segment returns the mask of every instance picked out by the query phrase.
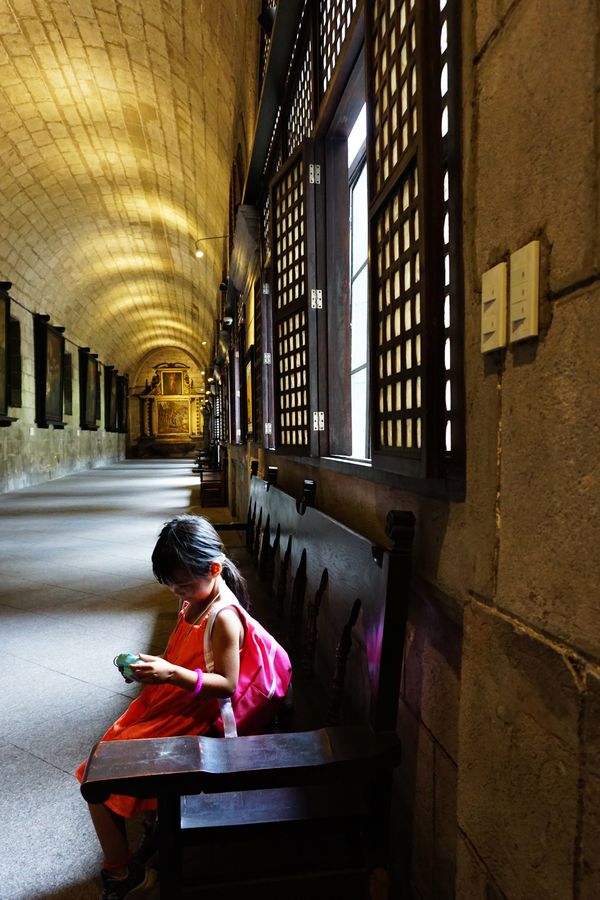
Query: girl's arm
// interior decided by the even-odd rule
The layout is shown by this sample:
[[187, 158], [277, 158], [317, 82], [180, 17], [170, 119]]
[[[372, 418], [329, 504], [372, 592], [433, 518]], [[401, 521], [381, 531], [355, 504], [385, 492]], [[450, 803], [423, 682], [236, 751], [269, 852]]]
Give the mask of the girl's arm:
[[[234, 609], [226, 608], [220, 612], [215, 620], [211, 639], [214, 663], [214, 673], [204, 672], [201, 692], [204, 696], [222, 698], [231, 696], [236, 689], [239, 675], [239, 654], [243, 636], [242, 622]], [[169, 683], [192, 693], [197, 684], [198, 678], [196, 671], [173, 664], [160, 657], [144, 654], [138, 654], [144, 663], [129, 666], [140, 682], [145, 685]]]

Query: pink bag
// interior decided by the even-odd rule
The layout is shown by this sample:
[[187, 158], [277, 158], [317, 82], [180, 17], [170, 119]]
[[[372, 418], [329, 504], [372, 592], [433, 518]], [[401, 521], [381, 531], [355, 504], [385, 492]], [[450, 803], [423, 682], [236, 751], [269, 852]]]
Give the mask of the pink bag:
[[219, 733], [226, 737], [241, 735], [260, 734], [271, 724], [288, 690], [291, 679], [291, 665], [288, 654], [257, 620], [253, 618], [237, 603], [225, 599], [216, 603], [211, 611], [204, 635], [204, 651], [206, 671], [214, 671], [211, 637], [217, 615], [224, 609], [230, 607], [234, 608], [245, 626], [246, 633], [240, 657], [240, 670], [237, 688], [232, 697], [220, 700], [221, 714], [214, 725]]

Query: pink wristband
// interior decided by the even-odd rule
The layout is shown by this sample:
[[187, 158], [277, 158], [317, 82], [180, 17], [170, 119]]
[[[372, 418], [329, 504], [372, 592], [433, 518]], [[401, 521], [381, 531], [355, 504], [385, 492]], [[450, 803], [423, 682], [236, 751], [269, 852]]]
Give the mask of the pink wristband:
[[198, 675], [198, 679], [195, 687], [192, 692], [192, 696], [197, 695], [200, 691], [202, 687], [203, 679], [203, 671], [199, 668], [195, 669], [195, 671]]

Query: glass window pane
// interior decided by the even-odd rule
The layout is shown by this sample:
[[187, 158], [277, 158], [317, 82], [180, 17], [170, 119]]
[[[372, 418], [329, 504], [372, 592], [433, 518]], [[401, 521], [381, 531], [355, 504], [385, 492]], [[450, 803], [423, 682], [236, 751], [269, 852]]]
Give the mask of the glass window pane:
[[352, 274], [354, 275], [367, 260], [368, 252], [368, 207], [367, 184], [367, 173], [366, 166], [364, 166], [358, 179], [352, 190], [352, 206], [351, 210], [352, 222]]
[[353, 371], [361, 366], [366, 365], [368, 357], [368, 299], [367, 290], [368, 284], [366, 266], [354, 281], [352, 285], [351, 344], [351, 367]]
[[351, 403], [352, 409], [352, 456], [356, 458], [365, 458], [367, 454], [367, 369], [363, 368], [352, 375], [351, 389], [352, 393]]
[[366, 102], [362, 107], [352, 128], [348, 137], [348, 167], [350, 168], [366, 139]]

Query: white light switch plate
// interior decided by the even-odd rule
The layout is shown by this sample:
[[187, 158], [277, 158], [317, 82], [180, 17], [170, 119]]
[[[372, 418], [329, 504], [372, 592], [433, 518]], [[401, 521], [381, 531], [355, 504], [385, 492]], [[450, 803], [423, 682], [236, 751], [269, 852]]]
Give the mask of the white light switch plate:
[[509, 317], [509, 341], [513, 343], [538, 335], [539, 295], [539, 269], [540, 241], [534, 240], [510, 255], [510, 294]]
[[507, 270], [507, 264], [503, 262], [486, 271], [482, 276], [481, 332], [481, 352], [486, 353], [506, 346]]

